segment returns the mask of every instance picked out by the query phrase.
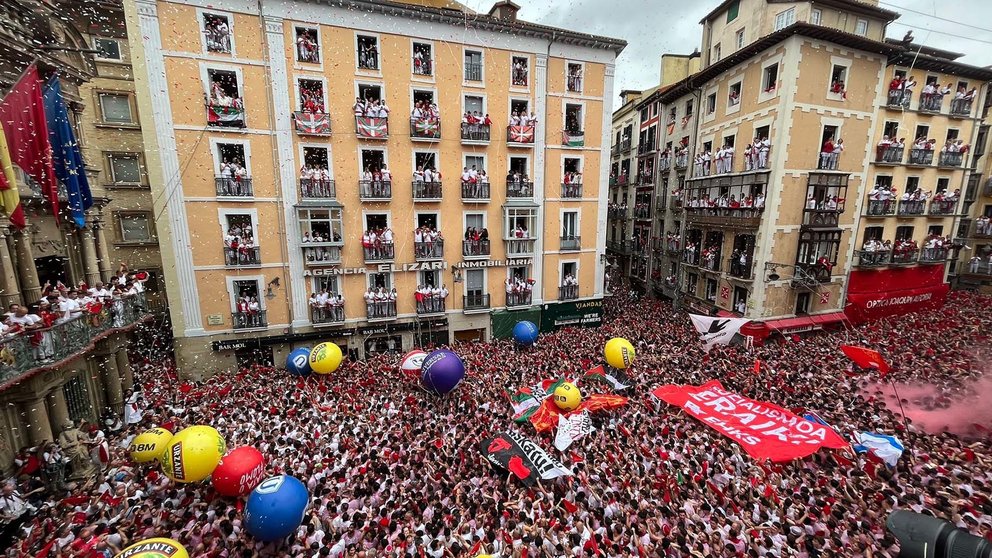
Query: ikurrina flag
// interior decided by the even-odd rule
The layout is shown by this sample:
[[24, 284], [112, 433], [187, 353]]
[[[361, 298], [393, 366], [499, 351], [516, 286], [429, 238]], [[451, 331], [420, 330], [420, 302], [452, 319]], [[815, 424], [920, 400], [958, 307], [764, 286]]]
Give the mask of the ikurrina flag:
[[541, 398], [530, 389], [525, 387], [510, 397], [510, 403], [514, 411], [513, 419], [518, 422], [523, 422], [529, 419], [532, 414], [540, 407], [542, 401], [547, 395], [541, 392]]
[[415, 136], [423, 138], [440, 138], [440, 124], [438, 119], [422, 119], [413, 120]]
[[296, 131], [301, 134], [318, 135], [327, 135], [331, 133], [331, 126], [330, 119], [328, 114], [320, 114], [299, 112], [294, 114], [294, 119]]
[[359, 136], [369, 138], [386, 138], [388, 135], [388, 119], [375, 117], [356, 117], [356, 128]]
[[533, 143], [535, 136], [535, 126], [508, 126], [508, 141], [519, 143]]
[[724, 389], [719, 381], [713, 380], [701, 386], [681, 385], [667, 385], [659, 387], [652, 392], [656, 397], [670, 404], [679, 406], [689, 414], [729, 438], [739, 443], [749, 455], [760, 461], [770, 459], [775, 462], [785, 462], [808, 456], [822, 447], [837, 449], [847, 448], [850, 444], [829, 427], [804, 419], [774, 404], [752, 400]]

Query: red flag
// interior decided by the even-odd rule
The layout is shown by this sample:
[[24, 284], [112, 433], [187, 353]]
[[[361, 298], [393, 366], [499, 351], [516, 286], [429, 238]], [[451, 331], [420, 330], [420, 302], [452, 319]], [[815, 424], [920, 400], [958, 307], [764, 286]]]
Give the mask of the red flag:
[[32, 64], [11, 89], [0, 104], [0, 117], [9, 150], [11, 161], [19, 167], [38, 184], [50, 205], [57, 224], [59, 207], [58, 200], [58, 189], [53, 164], [52, 154], [42, 92], [42, 86], [36, 65]]
[[753, 370], [756, 375], [760, 374], [762, 364], [760, 359], [756, 359], [755, 361]]
[[841, 345], [841, 349], [858, 367], [867, 369], [872, 368], [877, 369], [882, 377], [890, 371], [890, 366], [885, 360], [879, 352], [863, 347], [847, 345]]
[[572, 462], [577, 463], [584, 462], [584, 458], [580, 455], [573, 451], [571, 452], [570, 453]]
[[562, 503], [565, 509], [569, 513], [574, 514], [578, 510], [577, 506], [573, 503], [566, 499], [562, 499]]

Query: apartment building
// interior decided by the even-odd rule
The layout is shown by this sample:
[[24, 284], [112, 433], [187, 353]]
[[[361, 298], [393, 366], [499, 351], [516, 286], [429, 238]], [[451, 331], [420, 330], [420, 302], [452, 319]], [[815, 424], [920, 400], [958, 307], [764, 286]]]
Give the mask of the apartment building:
[[146, 162], [154, 196], [176, 342], [181, 367], [192, 374], [238, 363], [279, 360], [292, 348], [326, 340], [336, 341], [354, 357], [458, 340], [507, 336], [517, 320], [531, 319], [546, 328], [599, 322], [604, 281], [608, 166], [602, 156], [609, 141], [614, 64], [623, 41], [534, 25], [517, 19], [518, 5], [501, 1], [483, 15], [451, 2], [323, 1], [303, 3], [282, 0], [209, 2], [136, 0], [126, 3], [140, 111], [153, 116], [156, 129], [145, 129]]

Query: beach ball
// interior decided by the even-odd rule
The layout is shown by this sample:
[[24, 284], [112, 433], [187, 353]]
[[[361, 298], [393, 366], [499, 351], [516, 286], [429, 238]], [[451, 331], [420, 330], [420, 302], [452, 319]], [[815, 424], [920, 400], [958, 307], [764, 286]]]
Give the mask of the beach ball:
[[534, 344], [537, 340], [539, 331], [537, 325], [529, 321], [518, 321], [513, 328], [513, 338], [518, 344], [529, 346]]
[[172, 480], [182, 483], [198, 482], [209, 476], [214, 470], [226, 452], [226, 443], [217, 430], [212, 427], [203, 425], [189, 427], [177, 433], [166, 445], [160, 459], [164, 473]]
[[167, 429], [161, 428], [153, 428], [143, 432], [134, 438], [128, 450], [133, 461], [137, 463], [145, 463], [154, 461], [160, 457], [166, 444], [172, 439], [173, 433]]
[[282, 539], [293, 533], [302, 522], [309, 500], [309, 494], [304, 484], [294, 477], [287, 475], [280, 475], [265, 479], [251, 492], [245, 508], [244, 525], [247, 532], [260, 541], [273, 541]]
[[414, 349], [407, 353], [401, 360], [400, 367], [401, 371], [407, 374], [414, 375], [414, 374], [419, 375], [422, 369], [424, 360], [427, 356], [427, 353], [419, 349]]
[[577, 386], [570, 382], [563, 382], [553, 391], [553, 400], [558, 407], [564, 411], [572, 411], [578, 407], [582, 399], [581, 394]]
[[629, 367], [633, 362], [635, 358], [635, 351], [633, 345], [627, 340], [623, 338], [613, 338], [606, 343], [604, 351], [604, 356], [608, 364], [612, 367], [618, 369], [624, 369]]
[[311, 349], [305, 348], [298, 348], [289, 353], [287, 357], [286, 366], [287, 371], [292, 375], [297, 376], [308, 376], [311, 371], [309, 361]]
[[337, 344], [329, 342], [317, 344], [310, 353], [309, 358], [310, 369], [317, 374], [329, 374], [333, 372], [340, 366], [343, 356], [341, 349]]
[[166, 538], [149, 538], [141, 541], [127, 547], [114, 557], [117, 558], [189, 558], [189, 554], [182, 544], [174, 540]]
[[235, 497], [248, 495], [265, 477], [265, 461], [263, 456], [255, 447], [245, 446], [236, 449], [224, 456], [213, 472], [211, 481], [216, 491], [223, 496]]
[[422, 385], [428, 390], [440, 395], [448, 394], [455, 389], [465, 376], [465, 367], [461, 357], [448, 350], [436, 350], [429, 354], [423, 361], [421, 380]]

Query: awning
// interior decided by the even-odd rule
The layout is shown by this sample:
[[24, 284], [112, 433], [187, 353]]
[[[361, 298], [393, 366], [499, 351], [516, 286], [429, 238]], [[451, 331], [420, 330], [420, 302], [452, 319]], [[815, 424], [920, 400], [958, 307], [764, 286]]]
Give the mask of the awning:
[[732, 318], [741, 317], [736, 314], [736, 313], [721, 309], [717, 312], [717, 317], [727, 317]]
[[835, 312], [831, 313], [802, 316], [769, 321], [764, 324], [772, 331], [776, 331], [784, 335], [816, 330], [821, 329], [828, 325], [846, 321], [848, 317], [842, 312]]

